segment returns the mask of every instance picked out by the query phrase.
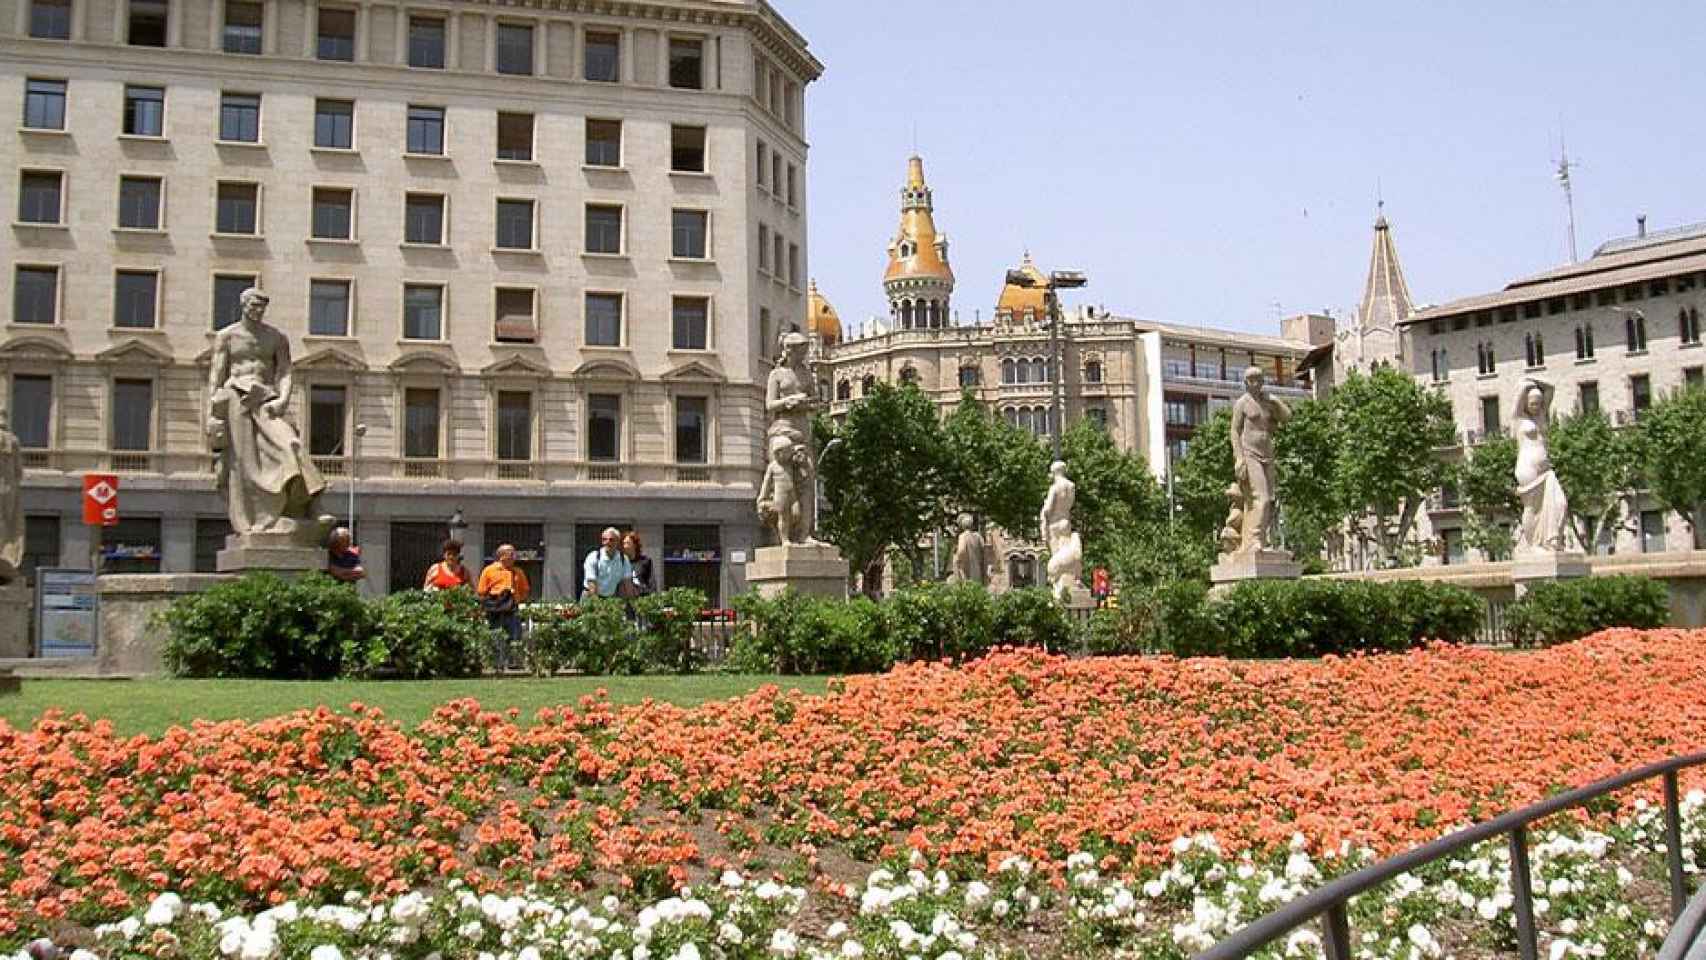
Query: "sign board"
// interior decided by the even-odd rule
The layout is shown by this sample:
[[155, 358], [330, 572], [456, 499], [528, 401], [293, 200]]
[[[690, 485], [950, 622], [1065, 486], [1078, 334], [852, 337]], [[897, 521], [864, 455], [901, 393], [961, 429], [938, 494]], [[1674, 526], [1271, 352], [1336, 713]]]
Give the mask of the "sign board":
[[1110, 592], [1110, 579], [1107, 568], [1098, 567], [1093, 570], [1092, 579], [1092, 593], [1098, 597], [1106, 597]]
[[38, 568], [36, 575], [36, 635], [39, 639], [37, 653], [41, 658], [91, 657], [96, 655], [99, 630], [99, 603], [95, 571], [63, 568]]
[[119, 479], [117, 475], [89, 473], [83, 476], [83, 522], [90, 526], [112, 526], [118, 524], [118, 497]]

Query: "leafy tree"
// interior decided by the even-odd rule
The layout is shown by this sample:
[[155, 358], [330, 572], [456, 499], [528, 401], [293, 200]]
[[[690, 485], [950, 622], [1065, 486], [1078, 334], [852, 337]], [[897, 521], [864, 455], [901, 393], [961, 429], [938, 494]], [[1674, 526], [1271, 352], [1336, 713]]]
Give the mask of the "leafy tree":
[[1640, 432], [1615, 430], [1604, 413], [1596, 409], [1554, 422], [1548, 433], [1548, 448], [1555, 470], [1569, 502], [1571, 526], [1582, 546], [1590, 552], [1606, 531], [1615, 528], [1623, 517], [1626, 502], [1641, 484]]
[[1048, 454], [1032, 435], [996, 415], [967, 391], [943, 427], [944, 440], [949, 456], [945, 478], [948, 485], [949, 508], [952, 512], [967, 511], [1019, 537], [1037, 537], [1037, 514], [1048, 487]]
[[1344, 519], [1348, 512], [1340, 497], [1340, 490], [1334, 482], [1339, 455], [1345, 444], [1336, 406], [1329, 400], [1304, 400], [1293, 409], [1291, 418], [1279, 428], [1275, 438], [1278, 495], [1285, 543], [1298, 556], [1341, 553], [1343, 549]]
[[1422, 387], [1412, 378], [1391, 368], [1381, 368], [1366, 376], [1353, 370], [1332, 397], [1344, 437], [1334, 473], [1338, 499], [1355, 519], [1366, 518], [1385, 566], [1398, 565], [1418, 513], [1429, 495], [1449, 478], [1450, 468], [1438, 452], [1456, 442], [1449, 400], [1443, 395]]
[[1695, 387], [1675, 391], [1663, 398], [1643, 415], [1638, 429], [1644, 478], [1651, 495], [1682, 517], [1697, 541], [1697, 512], [1706, 501], [1706, 389]]
[[1172, 496], [1180, 528], [1189, 536], [1211, 546], [1228, 515], [1227, 488], [1235, 482], [1233, 457], [1229, 441], [1230, 409], [1221, 409], [1199, 425], [1183, 457], [1173, 463]]
[[[1108, 564], [1116, 540], [1139, 536], [1142, 529], [1167, 525], [1166, 496], [1142, 457], [1121, 452], [1106, 431], [1089, 420], [1079, 420], [1062, 437], [1062, 457], [1068, 465], [1068, 474], [1076, 485], [1073, 524], [1083, 539], [1086, 567]], [[1031, 511], [1033, 521], [1046, 491], [1046, 481], [1035, 497]]]
[[1521, 504], [1516, 492], [1514, 474], [1518, 445], [1513, 437], [1495, 436], [1473, 448], [1468, 458], [1455, 472], [1455, 478], [1466, 514], [1465, 543], [1496, 560], [1508, 558], [1515, 544], [1511, 530], [1513, 522], [1521, 513]]

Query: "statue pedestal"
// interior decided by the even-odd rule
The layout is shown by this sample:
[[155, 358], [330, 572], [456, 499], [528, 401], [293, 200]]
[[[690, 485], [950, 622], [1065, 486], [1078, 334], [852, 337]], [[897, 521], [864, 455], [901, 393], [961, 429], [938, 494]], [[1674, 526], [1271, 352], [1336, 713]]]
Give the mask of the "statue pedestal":
[[283, 574], [296, 574], [325, 570], [327, 551], [322, 547], [304, 543], [301, 534], [259, 533], [255, 534], [233, 534], [227, 537], [225, 548], [216, 554], [216, 568], [219, 573], [242, 573], [254, 571], [268, 571]]
[[33, 654], [31, 638], [31, 619], [33, 604], [32, 591], [19, 579], [0, 586], [0, 659], [29, 657]]
[[1520, 599], [1533, 584], [1584, 578], [1591, 575], [1591, 568], [1585, 554], [1573, 552], [1547, 552], [1530, 554], [1516, 558], [1512, 565], [1512, 575], [1516, 596]]
[[786, 544], [755, 549], [746, 569], [747, 582], [764, 598], [774, 598], [789, 589], [805, 595], [840, 599], [846, 599], [850, 568], [835, 546], [827, 544]]
[[1210, 572], [1210, 580], [1217, 591], [1247, 580], [1262, 579], [1298, 579], [1302, 574], [1302, 567], [1288, 551], [1268, 549], [1247, 551], [1222, 557]]

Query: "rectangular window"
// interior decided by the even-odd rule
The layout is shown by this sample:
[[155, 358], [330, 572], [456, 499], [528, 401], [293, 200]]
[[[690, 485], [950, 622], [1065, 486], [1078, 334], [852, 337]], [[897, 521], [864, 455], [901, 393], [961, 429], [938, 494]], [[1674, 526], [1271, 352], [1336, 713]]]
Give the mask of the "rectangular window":
[[1661, 553], [1665, 551], [1665, 512], [1658, 510], [1641, 511], [1640, 518], [1642, 553]]
[[344, 457], [346, 431], [345, 424], [347, 407], [346, 390], [343, 386], [315, 384], [309, 388], [309, 443], [311, 456], [324, 457]]
[[160, 214], [162, 193], [162, 179], [157, 177], [122, 176], [120, 182], [118, 226], [127, 229], [156, 230], [160, 228], [161, 220]]
[[225, 21], [223, 35], [223, 49], [225, 53], [259, 55], [262, 51], [263, 4], [251, 0], [225, 0]]
[[1459, 565], [1466, 562], [1466, 556], [1463, 530], [1459, 528], [1450, 528], [1441, 531], [1441, 535], [1443, 551], [1443, 562], [1447, 565]]
[[1703, 368], [1699, 366], [1683, 368], [1683, 378], [1685, 389], [1698, 389], [1706, 384], [1706, 379], [1703, 379]]
[[354, 102], [345, 100], [317, 99], [315, 105], [314, 146], [318, 148], [347, 150], [353, 148], [353, 122]]
[[1488, 436], [1495, 436], [1500, 430], [1499, 398], [1495, 396], [1481, 397], [1481, 414], [1483, 432]]
[[168, 0], [129, 0], [126, 41], [130, 46], [166, 47], [167, 43]]
[[145, 379], [119, 379], [114, 381], [112, 397], [112, 450], [146, 451], [151, 449], [151, 434], [153, 407], [153, 381]]
[[258, 235], [258, 183], [219, 182], [216, 189], [217, 205], [216, 232], [221, 234]]
[[673, 347], [678, 350], [707, 350], [710, 308], [710, 299], [703, 297], [674, 297], [672, 305]]
[[591, 346], [621, 346], [623, 295], [618, 293], [598, 293], [588, 292], [585, 297], [585, 343]]
[[19, 324], [36, 324], [51, 325], [57, 321], [58, 285], [59, 268], [55, 266], [20, 266], [15, 269], [14, 298], [12, 322]]
[[707, 462], [707, 400], [703, 397], [676, 397], [676, 438], [675, 443], [676, 463], [702, 464]]
[[257, 143], [260, 139], [259, 127], [260, 121], [261, 96], [257, 94], [246, 94], [224, 93], [221, 99], [220, 128], [219, 139], [223, 141]]
[[405, 227], [405, 243], [438, 246], [444, 244], [444, 196], [435, 194], [412, 194], [406, 194]]
[[438, 389], [426, 388], [407, 388], [404, 393], [405, 418], [404, 431], [404, 456], [410, 458], [437, 459], [440, 455], [440, 406]]
[[534, 71], [534, 31], [533, 26], [501, 23], [497, 25], [496, 39], [495, 62], [497, 73], [515, 75], [532, 75]]
[[613, 462], [620, 459], [621, 407], [619, 395], [592, 394], [587, 397], [588, 420], [587, 429], [587, 456], [590, 461]]
[[346, 279], [315, 279], [311, 281], [310, 297], [309, 334], [318, 336], [344, 337], [350, 334], [351, 281]]
[[317, 29], [316, 58], [323, 60], [353, 62], [355, 58], [355, 43], [356, 13], [352, 10], [323, 7], [317, 9]]
[[671, 126], [671, 171], [676, 172], [704, 173], [706, 169], [706, 128], [697, 126], [678, 126]]
[[1598, 411], [1600, 407], [1599, 389], [1597, 382], [1582, 382], [1579, 386], [1578, 413], [1588, 413]]
[[155, 574], [159, 572], [161, 559], [161, 519], [157, 517], [147, 518], [127, 517], [119, 520], [116, 525], [100, 528], [101, 567], [99, 572], [103, 574]]
[[791, 164], [787, 167], [786, 202], [789, 207], [797, 207], [797, 168]]
[[443, 337], [443, 287], [435, 285], [421, 285], [411, 284], [405, 286], [404, 315], [404, 339], [440, 341]]
[[135, 329], [153, 329], [156, 325], [159, 273], [151, 271], [135, 271], [119, 270], [115, 276], [115, 297], [113, 325], [118, 328]]
[[672, 88], [681, 89], [699, 90], [704, 88], [704, 45], [702, 40], [691, 38], [671, 38], [669, 42], [669, 84]]
[[620, 206], [588, 205], [586, 209], [586, 252], [596, 254], [618, 254], [622, 253], [623, 210]]
[[1627, 351], [1632, 354], [1645, 352], [1647, 348], [1647, 338], [1644, 315], [1638, 312], [1629, 312], [1625, 318]]
[[709, 255], [708, 246], [708, 212], [700, 210], [673, 210], [672, 215], [672, 257], [684, 259], [707, 259]]
[[758, 269], [760, 273], [766, 274], [770, 273], [772, 268], [771, 251], [771, 233], [769, 227], [764, 224], [759, 224], [758, 231]]
[[622, 162], [622, 140], [623, 126], [621, 120], [586, 119], [586, 147], [585, 162], [588, 166], [611, 167], [620, 167]]
[[501, 461], [528, 461], [532, 459], [532, 425], [533, 417], [531, 393], [518, 391], [499, 391], [497, 398], [497, 459]]
[[408, 63], [411, 67], [435, 69], [444, 69], [446, 60], [446, 23], [442, 18], [410, 17], [408, 23]]
[[1632, 408], [1638, 416], [1651, 407], [1651, 396], [1650, 377], [1645, 374], [1630, 376]]
[[497, 158], [502, 160], [533, 161], [534, 129], [534, 115], [530, 113], [516, 113], [498, 112], [497, 117]]
[[1593, 329], [1592, 324], [1584, 323], [1576, 328], [1575, 334], [1576, 350], [1576, 356], [1578, 360], [1584, 360], [1593, 359], [1595, 351]]
[[1701, 335], [1700, 320], [1698, 308], [1689, 307], [1682, 310], [1679, 314], [1679, 329], [1681, 342], [1685, 345], [1696, 345], [1701, 343]]
[[38, 39], [68, 40], [70, 36], [71, 16], [71, 0], [31, 0], [30, 5], [29, 36]]
[[525, 199], [499, 199], [496, 203], [496, 231], [495, 244], [499, 249], [522, 250], [534, 250], [534, 201]]
[[11, 428], [18, 438], [21, 446], [28, 449], [45, 449], [50, 447], [53, 389], [52, 377], [43, 375], [15, 374], [12, 379], [11, 410]]
[[346, 188], [328, 188], [318, 187], [313, 189], [312, 237], [318, 239], [335, 239], [346, 240], [353, 239], [353, 190]]
[[494, 340], [503, 343], [531, 343], [537, 340], [536, 299], [534, 290], [525, 288], [496, 288], [495, 295]]
[[217, 555], [225, 548], [226, 538], [234, 531], [229, 520], [223, 517], [197, 517], [195, 521], [194, 534], [194, 572], [199, 573], [217, 573]]
[[771, 158], [771, 174], [772, 192], [779, 195], [783, 188], [784, 175], [783, 168], [783, 159], [780, 151], [772, 151]]
[[769, 177], [768, 170], [769, 162], [767, 145], [762, 141], [758, 141], [756, 147], [756, 180], [758, 187], [762, 190], [767, 190]]
[[61, 222], [62, 191], [63, 173], [56, 171], [23, 171], [20, 175], [19, 221], [26, 223], [57, 224]]
[[26, 83], [26, 94], [23, 113], [23, 127], [35, 129], [58, 130], [64, 129], [67, 83], [62, 80], [28, 79]]
[[790, 243], [788, 246], [787, 269], [788, 282], [789, 286], [796, 289], [800, 288], [800, 250], [797, 244]]
[[123, 131], [127, 136], [158, 137], [163, 136], [164, 88], [159, 87], [126, 85], [124, 110]]
[[588, 81], [615, 83], [620, 81], [620, 34], [612, 32], [588, 31], [585, 35], [583, 51], [584, 79]]
[[426, 155], [443, 155], [445, 111], [440, 107], [410, 105], [408, 109], [407, 119], [406, 148], [408, 153]]
[[241, 310], [241, 295], [247, 289], [258, 286], [258, 277], [252, 274], [219, 274], [214, 277], [213, 292], [213, 326], [216, 331], [239, 321]]
[[779, 230], [774, 234], [773, 245], [773, 257], [772, 261], [775, 278], [779, 281], [784, 279], [783, 274], [786, 258], [785, 241]]

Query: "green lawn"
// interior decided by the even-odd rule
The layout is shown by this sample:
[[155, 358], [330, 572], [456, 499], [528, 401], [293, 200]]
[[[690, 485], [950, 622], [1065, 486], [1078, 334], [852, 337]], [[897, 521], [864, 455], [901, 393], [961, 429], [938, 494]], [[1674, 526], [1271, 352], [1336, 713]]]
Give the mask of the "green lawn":
[[488, 709], [518, 708], [526, 721], [540, 708], [571, 704], [603, 687], [616, 703], [636, 703], [648, 698], [684, 705], [738, 696], [769, 683], [814, 694], [825, 691], [827, 678], [707, 675], [682, 677], [570, 677], [544, 680], [519, 678], [409, 682], [294, 682], [243, 680], [24, 680], [20, 695], [0, 695], [0, 718], [16, 727], [30, 726], [43, 711], [54, 707], [112, 721], [116, 732], [158, 734], [173, 725], [186, 725], [193, 720], [258, 719], [322, 705], [341, 709], [356, 701], [379, 709], [408, 728], [426, 718], [434, 708], [450, 700], [473, 697]]

